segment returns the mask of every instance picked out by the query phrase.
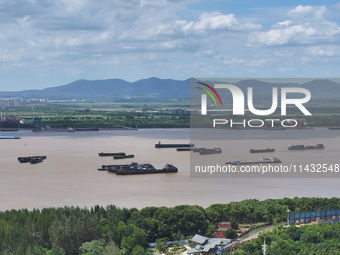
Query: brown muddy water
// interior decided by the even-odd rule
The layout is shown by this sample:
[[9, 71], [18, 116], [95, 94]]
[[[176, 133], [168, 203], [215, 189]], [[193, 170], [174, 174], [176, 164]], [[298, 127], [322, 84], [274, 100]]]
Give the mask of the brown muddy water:
[[[340, 197], [339, 178], [328, 179], [316, 178], [302, 179], [224, 178], [190, 178], [190, 152], [178, 152], [174, 149], [154, 149], [154, 144], [159, 140], [165, 143], [190, 143], [190, 129], [146, 129], [134, 131], [108, 131], [64, 133], [34, 133], [30, 131], [24, 131], [2, 134], [20, 136], [20, 140], [0, 140], [0, 211], [12, 209], [70, 206], [90, 207], [96, 205], [104, 206], [113, 204], [119, 207], [173, 206], [181, 204], [196, 204], [206, 207], [214, 203], [224, 203], [251, 198], [261, 199], [302, 196], [335, 197]], [[133, 161], [141, 163], [152, 163], [156, 168], [160, 168], [167, 163], [172, 163], [179, 169], [178, 173], [150, 175], [118, 176], [107, 172], [102, 172], [95, 170], [103, 164], [129, 163]], [[324, 129], [317, 129], [304, 132], [297, 130], [289, 131], [291, 136], [285, 138], [284, 144], [298, 140], [300, 144], [307, 143], [313, 145], [317, 143], [314, 132], [326, 134], [322, 141], [326, 147], [323, 153], [326, 157], [328, 147], [332, 158], [340, 162], [336, 155], [340, 156], [340, 131]], [[234, 141], [239, 141], [243, 144], [249, 140], [260, 147], [268, 145], [269, 136], [287, 135], [289, 133], [267, 133], [257, 130], [246, 133], [231, 130]], [[30, 155], [46, 155], [47, 159], [42, 163], [33, 165], [28, 163], [19, 163], [17, 157]], [[114, 160], [110, 157], [99, 157], [97, 152], [121, 152], [135, 155], [134, 159]], [[284, 156], [296, 158], [302, 155], [292, 153]], [[231, 158], [225, 155], [227, 160], [237, 160], [241, 158]]]

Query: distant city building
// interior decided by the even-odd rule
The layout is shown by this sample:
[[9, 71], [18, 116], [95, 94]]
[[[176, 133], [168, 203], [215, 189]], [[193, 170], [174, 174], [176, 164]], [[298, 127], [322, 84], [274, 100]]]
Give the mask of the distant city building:
[[18, 107], [20, 104], [18, 99], [0, 99], [0, 108], [3, 109], [7, 108], [8, 107]]
[[215, 232], [215, 236], [218, 238], [225, 238], [225, 233], [230, 227], [231, 229], [231, 222], [220, 222], [218, 225], [218, 227]]
[[26, 101], [28, 103], [33, 103], [37, 102], [38, 103], [43, 103], [47, 102], [47, 99], [45, 98], [27, 98]]
[[190, 111], [189, 110], [181, 109], [171, 109], [170, 111], [169, 109], [169, 114], [172, 115], [189, 115], [190, 113]]
[[[233, 110], [229, 109], [231, 110], [226, 109], [228, 110], [207, 110], [207, 115], [212, 116], [232, 116], [233, 114]], [[201, 115], [201, 110], [190, 110], [190, 114], [195, 115]], [[244, 115], [249, 115], [250, 113], [250, 111], [249, 110], [245, 110], [244, 113]]]

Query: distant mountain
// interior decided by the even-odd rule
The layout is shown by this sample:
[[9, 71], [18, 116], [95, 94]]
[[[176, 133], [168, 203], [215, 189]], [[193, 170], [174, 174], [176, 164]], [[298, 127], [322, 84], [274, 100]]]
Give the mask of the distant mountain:
[[129, 82], [119, 79], [97, 80], [78, 80], [65, 85], [38, 90], [29, 90], [17, 92], [0, 92], [0, 97], [46, 98], [53, 99], [94, 98], [133, 97], [169, 98], [190, 98], [190, 91], [189, 87], [190, 81], [189, 79], [182, 81], [167, 79], [161, 79], [153, 77], [152, 78], [144, 79], [133, 82]]
[[[28, 90], [17, 92], [0, 92], [0, 98], [16, 97], [31, 98], [66, 99], [88, 99], [132, 98], [165, 98], [169, 99], [173, 98], [182, 99], [190, 97], [190, 79], [182, 80], [163, 79], [152, 77], [153, 78], [144, 79], [133, 82], [129, 82], [119, 79], [97, 80], [78, 80], [65, 85], [38, 90]], [[260, 99], [265, 98], [271, 99], [272, 87], [278, 87], [280, 92], [280, 87], [300, 87], [308, 89], [312, 95], [312, 99], [331, 99], [340, 97], [340, 78], [339, 83], [326, 79], [317, 79], [301, 84], [293, 82], [278, 83], [270, 82], [266, 82], [254, 79], [245, 79], [233, 84], [240, 88], [246, 96], [247, 87], [253, 87], [254, 98]], [[200, 95], [202, 91], [195, 88], [197, 83], [195, 83], [191, 92], [194, 95]], [[231, 94], [226, 89], [226, 93], [221, 93], [221, 97], [231, 99]], [[222, 82], [212, 81], [204, 81], [211, 85]]]

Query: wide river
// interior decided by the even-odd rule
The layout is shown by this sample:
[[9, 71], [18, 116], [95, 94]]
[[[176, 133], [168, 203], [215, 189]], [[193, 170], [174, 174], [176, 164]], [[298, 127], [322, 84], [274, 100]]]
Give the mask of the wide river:
[[[104, 206], [113, 204], [119, 207], [173, 206], [183, 204], [196, 204], [206, 207], [214, 203], [226, 203], [251, 198], [261, 199], [272, 198], [312, 196], [323, 197], [340, 197], [339, 178], [326, 179], [322, 178], [290, 179], [274, 178], [270, 179], [256, 178], [190, 178], [190, 152], [178, 152], [174, 149], [155, 149], [154, 144], [159, 140], [165, 143], [188, 143], [190, 139], [190, 129], [142, 129], [128, 131], [122, 130], [110, 131], [65, 133], [59, 132], [34, 133], [30, 131], [22, 131], [10, 133], [1, 132], [2, 136], [13, 135], [22, 137], [17, 140], [0, 140], [0, 211], [11, 209], [71, 206], [90, 207], [96, 205]], [[319, 129], [308, 130], [271, 131], [257, 130], [231, 130], [233, 139], [242, 138], [244, 142], [249, 138], [253, 144], [266, 145], [271, 137], [293, 140], [297, 144], [314, 145], [318, 143], [324, 143], [326, 148], [322, 153], [327, 156], [327, 147], [332, 154], [340, 156], [340, 130]], [[172, 174], [122, 176], [95, 170], [103, 164], [130, 163], [131, 161], [143, 163], [152, 163], [156, 168], [160, 168], [167, 163], [172, 163], [179, 169], [178, 173]], [[19, 163], [16, 157], [29, 155], [46, 155], [47, 159], [42, 163], [33, 165], [28, 163]], [[133, 159], [114, 160], [110, 157], [99, 157], [97, 152], [121, 152], [136, 155]], [[301, 157], [300, 153], [290, 153], [288, 157]]]

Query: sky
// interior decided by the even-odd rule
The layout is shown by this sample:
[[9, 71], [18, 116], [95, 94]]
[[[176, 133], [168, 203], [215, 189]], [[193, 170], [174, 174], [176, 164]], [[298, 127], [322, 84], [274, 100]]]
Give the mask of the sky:
[[79, 79], [87, 79], [91, 80], [120, 78], [131, 82], [151, 77], [182, 80], [192, 77], [226, 78], [230, 77], [247, 78], [302, 78], [311, 77], [315, 78], [340, 77], [340, 1], [244, 0], [62, 0], [0, 0], [0, 91], [15, 91], [31, 89], [39, 89], [67, 84]]

